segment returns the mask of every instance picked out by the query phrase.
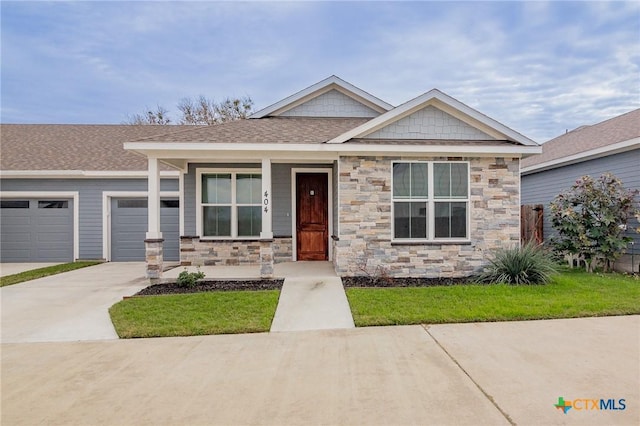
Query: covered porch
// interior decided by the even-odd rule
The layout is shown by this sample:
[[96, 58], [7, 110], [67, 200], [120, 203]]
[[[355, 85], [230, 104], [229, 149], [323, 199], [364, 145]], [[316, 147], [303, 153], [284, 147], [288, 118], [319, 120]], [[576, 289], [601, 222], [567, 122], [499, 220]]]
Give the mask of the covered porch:
[[334, 153], [313, 154], [288, 150], [267, 156], [263, 153], [215, 150], [215, 156], [211, 150], [203, 151], [201, 143], [197, 150], [185, 150], [183, 145], [178, 152], [164, 146], [164, 152], [144, 150], [148, 158], [148, 216], [148, 227], [145, 240], [146, 276], [153, 280], [162, 279], [164, 266], [163, 252], [164, 238], [160, 229], [159, 164], [168, 164], [179, 170], [179, 205], [180, 265], [190, 267], [238, 267], [246, 269], [252, 277], [270, 278], [277, 276], [274, 267], [282, 262], [313, 261], [329, 262], [333, 260], [332, 238], [337, 234], [336, 205], [337, 191], [334, 186], [337, 180], [338, 156]]

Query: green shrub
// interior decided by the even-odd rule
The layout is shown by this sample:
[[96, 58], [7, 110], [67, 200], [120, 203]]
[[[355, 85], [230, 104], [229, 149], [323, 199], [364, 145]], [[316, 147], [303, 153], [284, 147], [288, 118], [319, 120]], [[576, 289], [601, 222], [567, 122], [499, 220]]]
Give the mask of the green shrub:
[[516, 285], [529, 284], [546, 284], [551, 278], [551, 276], [557, 272], [557, 267], [550, 254], [544, 251], [541, 246], [529, 243], [524, 246], [498, 250], [494, 259], [490, 261], [490, 264], [487, 270], [479, 276], [479, 282], [484, 283], [503, 283]]
[[181, 287], [194, 287], [197, 281], [204, 278], [205, 274], [199, 270], [196, 272], [188, 272], [186, 269], [180, 273], [177, 278], [176, 284]]

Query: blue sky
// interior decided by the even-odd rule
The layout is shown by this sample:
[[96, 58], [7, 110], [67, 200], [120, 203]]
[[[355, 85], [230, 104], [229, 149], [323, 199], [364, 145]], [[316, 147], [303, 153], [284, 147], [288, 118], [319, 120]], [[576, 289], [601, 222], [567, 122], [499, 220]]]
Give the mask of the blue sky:
[[640, 2], [176, 2], [1, 2], [1, 122], [8, 123], [122, 123], [127, 116], [161, 104], [177, 117], [176, 105], [182, 98], [203, 95], [218, 100], [228, 96], [252, 96], [256, 111], [333, 74], [392, 104], [399, 105], [435, 87], [540, 143], [583, 124], [592, 124], [640, 107]]

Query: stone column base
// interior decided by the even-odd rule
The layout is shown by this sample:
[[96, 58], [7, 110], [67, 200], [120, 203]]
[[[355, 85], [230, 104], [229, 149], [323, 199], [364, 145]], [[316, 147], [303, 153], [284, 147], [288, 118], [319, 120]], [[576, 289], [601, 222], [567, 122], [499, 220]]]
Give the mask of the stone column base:
[[145, 242], [146, 277], [147, 278], [153, 281], [157, 281], [162, 277], [163, 267], [163, 243], [164, 239], [146, 239]]
[[262, 240], [260, 243], [260, 262], [261, 266], [260, 271], [261, 278], [273, 278], [274, 271], [273, 250], [273, 240]]

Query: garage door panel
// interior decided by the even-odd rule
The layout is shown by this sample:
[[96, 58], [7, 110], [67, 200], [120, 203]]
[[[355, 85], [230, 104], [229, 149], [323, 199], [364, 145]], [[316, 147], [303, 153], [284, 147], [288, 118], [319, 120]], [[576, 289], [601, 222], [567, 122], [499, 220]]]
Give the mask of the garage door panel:
[[[145, 261], [144, 241], [148, 226], [148, 212], [146, 199], [131, 199], [113, 198], [111, 204], [111, 261]], [[165, 260], [179, 260], [179, 208], [161, 208], [161, 230], [164, 240], [163, 252]]]
[[[26, 202], [19, 202], [4, 203], [1, 210], [0, 231], [0, 261], [5, 262], [65, 262], [73, 260], [73, 199], [53, 201], [48, 198], [44, 204], [42, 199], [31, 199]], [[38, 205], [66, 205], [68, 208], [39, 208]], [[21, 204], [29, 208], [3, 208], [11, 204]]]

